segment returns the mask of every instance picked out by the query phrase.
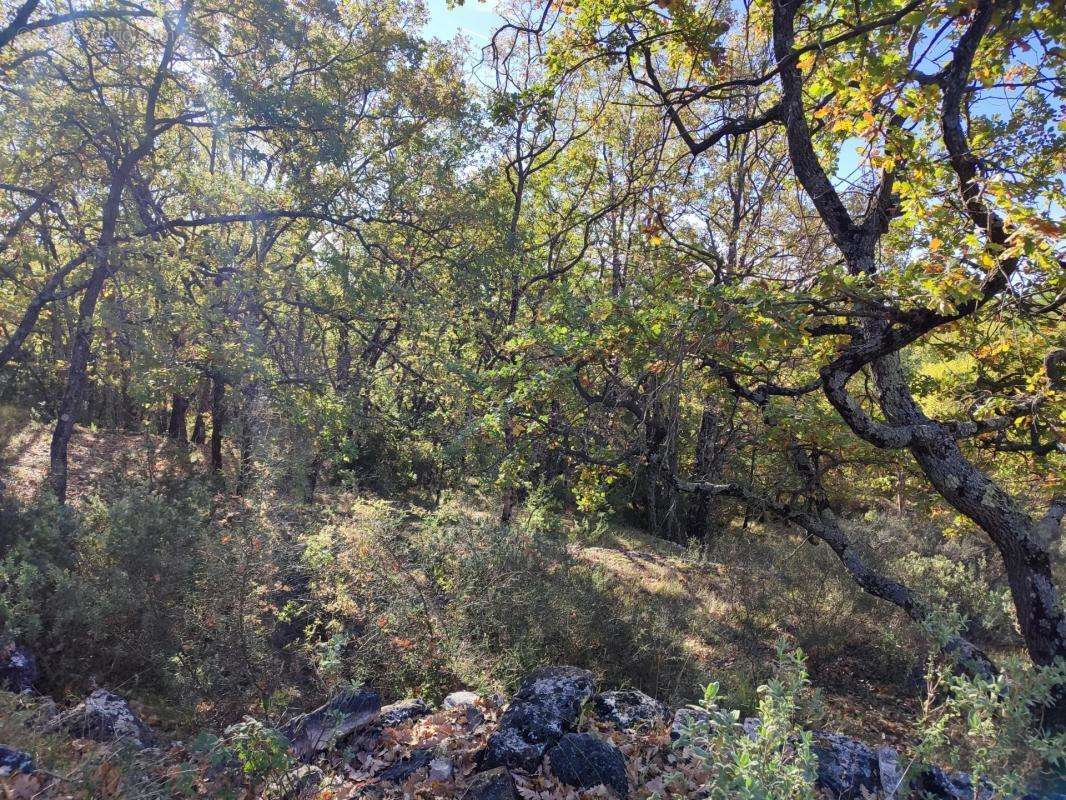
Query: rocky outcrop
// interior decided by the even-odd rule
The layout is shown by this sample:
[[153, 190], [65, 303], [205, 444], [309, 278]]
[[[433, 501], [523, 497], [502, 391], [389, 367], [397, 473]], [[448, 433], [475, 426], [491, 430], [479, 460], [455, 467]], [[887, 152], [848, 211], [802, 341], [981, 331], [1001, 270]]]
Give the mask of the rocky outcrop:
[[474, 776], [465, 792], [462, 796], [462, 800], [517, 800], [517, 794], [513, 778], [508, 770], [503, 767], [498, 767], [480, 773]]
[[610, 788], [622, 799], [628, 796], [629, 788], [624, 756], [615, 746], [587, 733], [567, 733], [547, 752], [552, 772], [562, 783], [582, 789], [590, 789], [600, 785]]
[[622, 690], [598, 693], [593, 699], [593, 707], [597, 717], [612, 724], [621, 730], [631, 730], [643, 725], [653, 725], [667, 721], [670, 717], [670, 712], [664, 704], [644, 693], [637, 690]]
[[31, 774], [36, 771], [37, 767], [31, 755], [24, 751], [0, 744], [0, 777], [5, 777], [19, 773]]
[[375, 690], [360, 688], [339, 693], [317, 709], [294, 719], [280, 730], [289, 739], [295, 756], [304, 761], [335, 746], [338, 741], [367, 727], [376, 720], [381, 709], [380, 697]]
[[15, 693], [31, 692], [39, 679], [40, 675], [36, 659], [31, 651], [13, 641], [9, 641], [4, 644], [0, 644], [0, 689]]
[[526, 678], [501, 717], [496, 731], [490, 736], [488, 744], [479, 756], [479, 764], [484, 769], [503, 766], [531, 771], [536, 769], [548, 748], [573, 728], [584, 704], [594, 693], [594, 679], [588, 671], [572, 667], [551, 667], [537, 670]]
[[152, 746], [156, 743], [156, 737], [150, 727], [141, 720], [124, 698], [105, 689], [97, 689], [88, 696], [85, 701], [65, 712], [59, 713], [45, 724], [45, 731], [64, 731], [73, 736], [101, 742], [115, 742], [141, 749]]

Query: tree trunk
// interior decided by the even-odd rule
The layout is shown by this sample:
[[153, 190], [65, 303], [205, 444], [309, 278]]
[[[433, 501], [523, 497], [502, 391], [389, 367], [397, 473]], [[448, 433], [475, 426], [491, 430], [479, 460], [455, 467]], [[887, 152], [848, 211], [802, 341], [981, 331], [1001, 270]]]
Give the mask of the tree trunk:
[[221, 473], [223, 466], [222, 446], [224, 426], [226, 419], [224, 399], [225, 395], [225, 383], [221, 376], [212, 376], [210, 407], [211, 422], [210, 453], [211, 470], [215, 473]]
[[189, 406], [189, 399], [183, 395], [173, 394], [171, 401], [171, 410], [168, 424], [167, 437], [184, 445], [188, 444], [187, 413]]
[[[702, 413], [700, 426], [696, 441], [694, 472], [698, 481], [717, 482], [718, 476], [718, 461], [716, 452], [717, 416], [711, 407], [705, 407]], [[709, 547], [712, 538], [716, 532], [712, 523], [718, 503], [716, 496], [711, 493], [699, 492], [689, 504], [686, 528], [686, 534], [689, 539], [700, 541], [705, 552]]]
[[[953, 507], [973, 521], [987, 534], [1001, 555], [1022, 635], [1031, 659], [1036, 665], [1049, 665], [1057, 658], [1066, 659], [1066, 616], [1054, 577], [1047, 542], [1030, 516], [1024, 512], [1008, 494], [965, 457], [952, 434], [941, 426], [935, 426], [939, 434], [931, 439], [917, 437], [910, 448], [922, 471], [937, 490]], [[917, 404], [906, 384], [897, 352], [873, 362], [879, 393], [879, 401], [887, 419], [897, 425], [934, 425]], [[1066, 686], [1059, 686], [1055, 705], [1049, 710], [1047, 724], [1058, 730], [1066, 729]]]
[[50, 461], [48, 481], [52, 491], [60, 503], [65, 503], [68, 481], [68, 449], [74, 426], [79, 414], [88, 378], [88, 366], [92, 351], [95, 310], [107, 278], [111, 273], [114, 241], [122, 194], [127, 178], [124, 163], [114, 177], [103, 209], [101, 233], [97, 241], [95, 263], [81, 300], [70, 355], [65, 388], [60, 403], [50, 447]]
[[254, 382], [244, 387], [241, 393], [243, 402], [240, 415], [238, 431], [238, 441], [239, 459], [237, 469], [236, 490], [239, 495], [243, 496], [251, 486], [253, 467], [254, 444], [253, 425], [257, 394], [257, 386]]

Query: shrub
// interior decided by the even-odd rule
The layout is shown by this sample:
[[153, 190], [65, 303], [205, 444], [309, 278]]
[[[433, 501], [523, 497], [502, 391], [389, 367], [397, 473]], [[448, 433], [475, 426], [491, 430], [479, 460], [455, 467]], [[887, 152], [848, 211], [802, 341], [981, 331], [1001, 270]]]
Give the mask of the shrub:
[[739, 710], [727, 710], [720, 705], [719, 684], [707, 685], [701, 705], [710, 714], [708, 719], [693, 718], [683, 729], [676, 745], [710, 776], [701, 795], [711, 800], [816, 800], [814, 781], [817, 763], [812, 747], [811, 734], [801, 728], [801, 723], [817, 706], [818, 699], [808, 679], [802, 650], [789, 650], [785, 639], [777, 641], [777, 654], [771, 679], [758, 688], [758, 724], [746, 731], [742, 724]]
[[[996, 797], [1017, 797], [1045, 770], [1061, 775], [1066, 766], [1066, 733], [1052, 734], [1041, 725], [1042, 713], [1051, 705], [1053, 688], [1066, 682], [1066, 664], [1060, 661], [1048, 666], [1036, 666], [1013, 655], [1001, 661], [999, 674], [992, 676], [968, 676], [946, 658], [930, 658], [926, 674], [927, 694], [917, 726], [918, 740], [914, 763], [939, 762], [980, 777]], [[949, 608], [936, 615], [937, 623], [930, 635], [940, 641], [961, 628], [963, 616]]]
[[632, 685], [662, 695], [664, 687], [691, 685], [703, 676], [684, 647], [683, 637], [693, 627], [684, 604], [649, 603], [593, 565], [572, 556], [565, 534], [551, 531], [550, 515], [538, 518], [549, 530], [527, 528], [525, 513], [511, 526], [500, 526], [487, 514], [450, 504], [416, 521], [398, 521], [395, 507], [377, 502], [370, 512], [350, 511], [356, 522], [339, 518], [308, 537], [303, 560], [312, 588], [304, 651], [307, 661], [318, 666], [323, 683], [341, 680], [368, 680], [387, 694], [439, 696], [461, 684], [494, 691], [510, 688], [528, 671], [548, 663], [566, 663], [590, 668], [612, 685]]

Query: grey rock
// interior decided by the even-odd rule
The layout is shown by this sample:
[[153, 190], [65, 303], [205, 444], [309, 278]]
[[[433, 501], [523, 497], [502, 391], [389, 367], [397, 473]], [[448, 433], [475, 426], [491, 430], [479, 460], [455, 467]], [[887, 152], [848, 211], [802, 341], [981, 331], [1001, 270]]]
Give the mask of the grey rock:
[[597, 716], [623, 730], [631, 730], [642, 725], [652, 725], [666, 722], [669, 718], [669, 711], [666, 705], [644, 693], [637, 690], [605, 691], [593, 697], [593, 707]]
[[675, 741], [681, 738], [682, 733], [687, 729], [700, 722], [708, 722], [712, 716], [707, 711], [701, 708], [692, 706], [686, 706], [676, 710], [671, 723], [670, 734], [671, 740]]
[[496, 731], [490, 736], [487, 746], [479, 755], [479, 766], [483, 769], [503, 766], [534, 771], [548, 748], [573, 728], [584, 704], [594, 693], [594, 679], [588, 671], [572, 667], [550, 667], [537, 670], [527, 676], [501, 717]]
[[882, 746], [876, 752], [880, 785], [884, 800], [896, 800], [903, 786], [906, 771], [900, 766], [898, 754], [895, 749], [887, 746]]
[[384, 706], [381, 709], [377, 724], [382, 727], [394, 727], [425, 717], [432, 713], [430, 706], [422, 699], [416, 698], [404, 700]]
[[513, 778], [508, 770], [502, 766], [479, 773], [474, 776], [465, 792], [462, 796], [462, 800], [517, 800], [517, 796]]
[[376, 720], [381, 709], [380, 696], [372, 689], [360, 688], [343, 691], [318, 708], [293, 720], [281, 728], [281, 732], [290, 740], [294, 755], [301, 760], [308, 760], [318, 753], [324, 752], [334, 747], [342, 739], [367, 727]]
[[741, 725], [747, 737], [753, 741], [757, 740], [759, 735], [759, 730], [762, 723], [761, 719], [757, 717], [747, 717], [742, 720]]
[[857, 800], [864, 797], [864, 791], [872, 795], [880, 791], [881, 783], [877, 756], [871, 748], [862, 742], [840, 734], [815, 731], [812, 749], [818, 760], [817, 773], [817, 785], [828, 793], [830, 797], [842, 800]]
[[629, 787], [624, 756], [615, 746], [587, 733], [567, 733], [547, 752], [552, 771], [562, 783], [582, 789], [590, 789], [601, 784], [611, 789], [621, 798], [628, 797]]
[[18, 773], [30, 774], [36, 771], [37, 767], [31, 755], [26, 752], [0, 744], [0, 777], [6, 777]]
[[379, 782], [402, 783], [415, 773], [427, 767], [434, 758], [433, 749], [415, 749], [410, 755], [391, 765], [378, 775]]
[[38, 666], [35, 657], [31, 651], [13, 641], [0, 645], [0, 689], [15, 693], [31, 692], [40, 677]]
[[474, 705], [481, 699], [479, 694], [469, 691], [463, 690], [454, 692], [445, 697], [442, 703], [442, 708], [448, 710], [464, 706], [470, 706]]
[[73, 736], [104, 742], [119, 742], [141, 749], [156, 745], [156, 736], [122, 697], [105, 689], [96, 689], [81, 703], [67, 711], [56, 715], [43, 726], [46, 731], [64, 731]]
[[975, 797], [973, 781], [970, 775], [963, 773], [950, 772], [935, 766], [929, 766], [922, 770], [912, 783], [911, 787], [918, 797], [926, 796], [943, 800], [976, 800], [983, 800], [992, 796], [991, 787], [983, 786], [979, 787]]

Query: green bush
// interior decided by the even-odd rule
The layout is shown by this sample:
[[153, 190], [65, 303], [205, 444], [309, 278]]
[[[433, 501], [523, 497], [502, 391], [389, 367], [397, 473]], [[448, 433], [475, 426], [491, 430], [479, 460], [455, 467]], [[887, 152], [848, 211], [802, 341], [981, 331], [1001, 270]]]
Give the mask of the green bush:
[[817, 707], [818, 699], [808, 679], [803, 650], [789, 650], [784, 639], [778, 641], [772, 678], [758, 688], [758, 724], [749, 732], [741, 725], [740, 711], [720, 706], [719, 683], [707, 685], [701, 705], [709, 714], [709, 719], [694, 717], [682, 730], [675, 746], [710, 775], [701, 795], [711, 800], [814, 800], [818, 796], [814, 784], [817, 760], [812, 750], [812, 736], [801, 725]]
[[[1066, 664], [1060, 661], [1048, 666], [1037, 666], [1016, 656], [1010, 656], [999, 663], [1000, 672], [992, 676], [969, 676], [949, 660], [939, 657], [929, 658], [926, 675], [927, 694], [916, 726], [918, 742], [913, 763], [939, 762], [980, 777], [992, 790], [994, 797], [1019, 797], [1031, 782], [1043, 773], [1061, 775], [1066, 769], [1066, 733], [1049, 733], [1042, 724], [1042, 716], [1052, 702], [1054, 688], [1066, 682]], [[942, 642], [960, 630], [964, 616], [949, 608], [938, 613], [928, 632], [933, 640]]]

